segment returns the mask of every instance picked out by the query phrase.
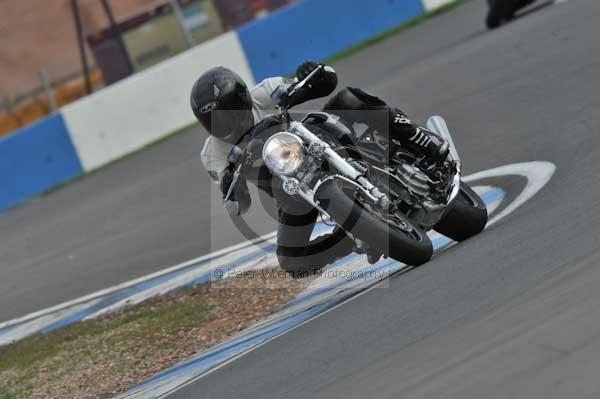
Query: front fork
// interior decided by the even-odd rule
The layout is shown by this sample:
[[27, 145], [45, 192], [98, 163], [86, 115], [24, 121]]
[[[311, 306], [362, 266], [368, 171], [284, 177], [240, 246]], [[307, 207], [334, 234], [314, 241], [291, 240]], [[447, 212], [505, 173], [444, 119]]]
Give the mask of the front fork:
[[314, 195], [320, 185], [326, 181], [335, 178], [340, 178], [354, 185], [368, 196], [372, 200], [387, 210], [390, 203], [386, 194], [382, 192], [375, 186], [360, 172], [331, 148], [329, 144], [324, 142], [301, 123], [295, 121], [290, 124], [291, 130], [300, 136], [308, 143], [308, 147], [311, 154], [317, 158], [323, 158], [335, 169], [340, 173], [338, 175], [332, 176], [318, 182], [312, 190], [303, 192], [302, 187], [299, 187], [298, 194], [312, 205], [316, 204]]

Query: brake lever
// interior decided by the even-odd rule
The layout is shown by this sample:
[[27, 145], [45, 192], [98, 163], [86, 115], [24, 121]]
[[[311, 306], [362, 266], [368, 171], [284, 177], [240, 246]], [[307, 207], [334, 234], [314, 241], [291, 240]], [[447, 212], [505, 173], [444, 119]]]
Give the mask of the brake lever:
[[243, 166], [243, 163], [240, 163], [238, 167], [235, 171], [227, 193], [224, 199], [223, 198], [223, 202], [227, 202], [230, 198], [233, 193], [234, 189], [241, 174], [241, 170]]
[[230, 162], [237, 162], [238, 166], [234, 172], [231, 182], [223, 201], [228, 201], [233, 193], [235, 187], [245, 167], [249, 167], [256, 160], [256, 154], [261, 152], [262, 147], [264, 144], [260, 139], [252, 139], [244, 150], [240, 150], [238, 146], [237, 150], [232, 150], [232, 153], [236, 152], [234, 161], [230, 153]]

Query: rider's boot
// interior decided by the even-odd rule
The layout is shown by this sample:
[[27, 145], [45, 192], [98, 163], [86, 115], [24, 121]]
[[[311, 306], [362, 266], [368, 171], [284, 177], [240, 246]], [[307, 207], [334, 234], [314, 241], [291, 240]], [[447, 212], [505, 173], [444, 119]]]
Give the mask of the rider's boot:
[[390, 124], [390, 137], [399, 140], [404, 147], [418, 155], [424, 155], [430, 160], [436, 163], [442, 163], [447, 159], [449, 152], [449, 143], [441, 137], [428, 129], [415, 125], [401, 112], [395, 112], [392, 120]]
[[360, 240], [355, 240], [355, 245], [353, 249], [354, 252], [367, 255], [368, 263], [372, 265], [378, 262], [383, 255], [379, 252], [370, 248], [364, 241]]
[[367, 256], [367, 260], [370, 265], [376, 264], [381, 259], [382, 255], [382, 254], [377, 251], [369, 250], [367, 250], [366, 254]]
[[426, 156], [429, 159], [436, 163], [442, 163], [447, 159], [449, 152], [449, 143], [441, 137], [434, 133], [422, 127], [416, 127], [413, 135], [409, 139], [411, 150]]

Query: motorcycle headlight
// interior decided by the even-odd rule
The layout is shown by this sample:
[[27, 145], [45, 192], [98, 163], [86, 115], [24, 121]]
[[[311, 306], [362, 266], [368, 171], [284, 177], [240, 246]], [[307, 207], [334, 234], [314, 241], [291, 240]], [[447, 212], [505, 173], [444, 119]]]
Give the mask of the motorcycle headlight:
[[274, 135], [268, 139], [263, 148], [263, 158], [265, 163], [270, 170], [276, 174], [288, 176], [296, 172], [302, 165], [304, 161], [304, 145], [300, 138], [292, 134], [286, 132], [282, 132]]

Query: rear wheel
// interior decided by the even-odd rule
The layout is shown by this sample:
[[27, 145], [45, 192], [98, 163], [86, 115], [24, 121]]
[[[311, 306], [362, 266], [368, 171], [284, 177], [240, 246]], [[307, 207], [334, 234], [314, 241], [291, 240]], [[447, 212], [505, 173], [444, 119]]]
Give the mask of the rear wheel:
[[486, 19], [486, 26], [490, 29], [494, 29], [500, 26], [507, 13], [508, 8], [510, 8], [509, 0], [488, 0], [489, 10]]
[[461, 181], [461, 185], [459, 193], [456, 198], [452, 201], [444, 213], [443, 218], [433, 227], [436, 231], [458, 242], [463, 241], [479, 233], [485, 228], [488, 218], [487, 208], [477, 193], [476, 193], [465, 183]]
[[510, 20], [514, 19], [516, 13], [519, 9], [524, 8], [531, 4], [532, 4], [537, 0], [514, 0], [511, 5], [509, 9], [506, 12], [506, 20]]
[[369, 200], [361, 200], [356, 188], [349, 183], [339, 179], [332, 179], [322, 184], [315, 195], [321, 207], [329, 213], [333, 220], [354, 236], [368, 244], [370, 248], [406, 264], [414, 266], [418, 266], [430, 260], [433, 253], [432, 243], [424, 231], [413, 225], [402, 213], [388, 214], [369, 204]]

